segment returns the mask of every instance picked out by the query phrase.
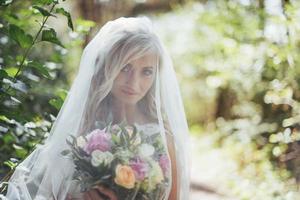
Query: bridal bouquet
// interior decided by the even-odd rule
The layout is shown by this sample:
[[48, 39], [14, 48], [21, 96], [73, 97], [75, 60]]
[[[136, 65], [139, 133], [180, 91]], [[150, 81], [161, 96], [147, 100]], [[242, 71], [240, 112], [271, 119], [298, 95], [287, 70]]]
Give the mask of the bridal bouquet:
[[92, 188], [96, 185], [100, 185], [111, 188], [116, 194], [124, 199], [156, 199], [155, 195], [161, 195], [163, 190], [168, 183], [168, 175], [170, 168], [168, 159], [159, 133], [148, 135], [138, 130], [136, 126], [130, 126], [123, 124], [107, 125], [104, 129], [96, 129], [92, 131], [84, 136], [72, 137], [66, 141], [71, 148], [62, 152], [63, 155], [71, 155], [76, 169], [74, 174], [73, 179], [78, 180], [82, 192]]

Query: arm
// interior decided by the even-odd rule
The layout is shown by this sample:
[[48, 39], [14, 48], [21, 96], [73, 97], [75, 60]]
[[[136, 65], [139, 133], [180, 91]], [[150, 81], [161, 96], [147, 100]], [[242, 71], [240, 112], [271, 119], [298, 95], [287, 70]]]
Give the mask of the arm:
[[178, 189], [177, 180], [177, 170], [176, 159], [175, 148], [173, 136], [169, 133], [167, 133], [166, 136], [168, 148], [169, 153], [171, 161], [172, 179], [172, 183], [171, 190], [169, 198], [169, 200], [177, 200], [177, 187]]

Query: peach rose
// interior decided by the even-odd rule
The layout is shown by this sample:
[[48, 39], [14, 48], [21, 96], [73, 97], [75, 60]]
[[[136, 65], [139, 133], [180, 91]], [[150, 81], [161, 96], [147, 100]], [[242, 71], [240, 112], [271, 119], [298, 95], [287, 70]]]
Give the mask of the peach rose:
[[117, 184], [124, 187], [128, 189], [130, 189], [134, 188], [135, 184], [135, 177], [133, 169], [129, 166], [125, 165], [119, 165], [121, 164], [117, 165], [115, 172], [116, 172], [116, 176], [114, 180], [116, 183]]

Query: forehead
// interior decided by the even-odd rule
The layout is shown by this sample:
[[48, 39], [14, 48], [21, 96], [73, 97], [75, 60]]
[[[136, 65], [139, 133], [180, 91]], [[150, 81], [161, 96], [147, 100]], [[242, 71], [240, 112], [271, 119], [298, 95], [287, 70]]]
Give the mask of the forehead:
[[154, 67], [155, 69], [155, 65], [156, 66], [158, 62], [158, 58], [156, 54], [154, 53], [148, 53], [146, 54], [145, 54], [135, 59], [132, 59], [132, 60], [128, 62], [134, 66], [132, 67]]

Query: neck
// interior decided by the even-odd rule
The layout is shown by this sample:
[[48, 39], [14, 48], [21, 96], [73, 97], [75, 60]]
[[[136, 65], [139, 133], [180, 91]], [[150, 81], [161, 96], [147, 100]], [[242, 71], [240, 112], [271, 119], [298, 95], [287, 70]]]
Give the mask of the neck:
[[132, 124], [138, 121], [135, 119], [139, 119], [141, 118], [141, 114], [139, 110], [137, 105], [135, 103], [134, 105], [126, 104], [120, 101], [115, 98], [112, 98], [112, 109], [113, 119], [113, 123], [119, 123], [123, 121], [124, 121], [129, 124]]

